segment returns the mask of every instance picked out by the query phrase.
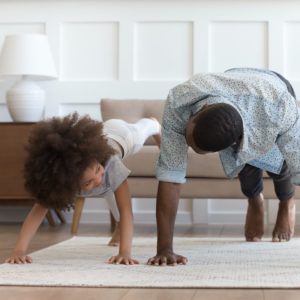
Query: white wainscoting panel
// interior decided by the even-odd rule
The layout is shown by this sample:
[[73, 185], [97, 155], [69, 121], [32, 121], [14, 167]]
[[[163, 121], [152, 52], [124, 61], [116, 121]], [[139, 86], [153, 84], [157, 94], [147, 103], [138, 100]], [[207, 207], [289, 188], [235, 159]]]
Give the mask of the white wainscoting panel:
[[171, 81], [176, 80], [184, 80], [193, 74], [193, 26], [192, 22], [141, 22], [135, 24], [135, 29], [134, 68], [134, 80], [167, 80]]
[[12, 34], [16, 34], [35, 33], [44, 34], [45, 32], [46, 24], [44, 23], [25, 22], [17, 23], [19, 22], [6, 23], [2, 23], [0, 20], [0, 48], [2, 48], [2, 45], [4, 41], [6, 35]]
[[284, 68], [286, 76], [290, 79], [300, 81], [300, 61], [299, 57], [300, 49], [300, 41], [298, 37], [300, 36], [300, 22], [288, 22], [284, 24]]
[[209, 71], [214, 72], [221, 72], [234, 66], [239, 67], [245, 67], [243, 66], [251, 67], [268, 68], [268, 41], [267, 37], [268, 31], [267, 22], [214, 22], [210, 23], [209, 48]]
[[[100, 121], [99, 100], [105, 97], [118, 98], [163, 99], [167, 97], [169, 89], [198, 72], [223, 71], [229, 68], [245, 66], [270, 69], [281, 73], [289, 79], [295, 88], [296, 94], [300, 95], [300, 2], [293, 0], [282, 1], [278, 0], [188, 0], [184, 1], [166, 0], [110, 0], [46, 0], [40, 1], [0, 0], [0, 48], [6, 35], [17, 33], [47, 33], [58, 72], [58, 79], [39, 83], [47, 92], [46, 117], [61, 116], [77, 111], [81, 114], [89, 114]], [[176, 223], [244, 223], [246, 199], [233, 200], [196, 199], [192, 201], [181, 199]], [[86, 222], [108, 222], [108, 213], [105, 202], [100, 199], [87, 199], [82, 218]], [[136, 222], [154, 223], [155, 218], [155, 199], [134, 199], [133, 205]], [[5, 93], [14, 81], [0, 81], [0, 121], [11, 121], [5, 103]], [[266, 206], [267, 219], [271, 224], [276, 217], [275, 200]], [[10, 221], [20, 220], [20, 211], [12, 207]], [[8, 208], [0, 212], [0, 222], [8, 219]], [[69, 221], [72, 215], [67, 215]]]
[[9, 113], [7, 109], [7, 106], [5, 104], [1, 103], [0, 106], [0, 118], [2, 122], [10, 122], [11, 120]]
[[60, 38], [61, 44], [61, 65], [60, 76], [61, 80], [74, 80], [87, 81], [91, 80], [95, 81], [110, 80], [114, 80], [118, 79], [118, 45], [119, 37], [118, 22], [87, 23], [65, 23], [61, 25], [61, 34]]

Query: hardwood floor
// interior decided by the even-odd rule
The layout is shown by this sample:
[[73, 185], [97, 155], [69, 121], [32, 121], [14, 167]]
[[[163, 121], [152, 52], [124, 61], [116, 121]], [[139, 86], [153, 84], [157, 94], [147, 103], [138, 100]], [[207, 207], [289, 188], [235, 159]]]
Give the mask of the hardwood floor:
[[[52, 299], [60, 300], [73, 299], [78, 299], [90, 300], [95, 299], [124, 300], [133, 300], [137, 299], [150, 300], [170, 300], [205, 300], [233, 300], [237, 299], [274, 300], [284, 299], [293, 300], [300, 299], [300, 290], [287, 289], [281, 289], [277, 290], [273, 289], [142, 289], [120, 288], [82, 288], [40, 287], [4, 286], [0, 286], [0, 300], [27, 300], [41, 299], [45, 300]], [[72, 237], [69, 224], [65, 225], [57, 225], [51, 228], [46, 224], [41, 226], [30, 246], [29, 252], [35, 251], [63, 241]], [[243, 226], [211, 226], [176, 226], [176, 236], [190, 236], [195, 237], [204, 236], [215, 237], [238, 236], [243, 236]], [[2, 262], [11, 252], [14, 246], [18, 232], [20, 228], [20, 224], [0, 224], [0, 261]], [[80, 224], [78, 236], [109, 236], [109, 226]], [[136, 226], [135, 231], [135, 236], [156, 236], [156, 231], [155, 226], [148, 226]], [[266, 228], [266, 236], [270, 236], [272, 228]], [[296, 234], [300, 237], [300, 227], [296, 229]]]

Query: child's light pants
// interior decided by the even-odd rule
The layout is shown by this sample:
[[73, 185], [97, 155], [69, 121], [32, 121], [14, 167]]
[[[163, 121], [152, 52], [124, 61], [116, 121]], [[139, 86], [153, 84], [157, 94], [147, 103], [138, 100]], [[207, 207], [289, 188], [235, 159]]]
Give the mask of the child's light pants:
[[132, 124], [119, 119], [111, 119], [105, 122], [103, 130], [106, 135], [108, 139], [111, 139], [118, 143], [122, 148], [122, 158], [126, 158], [128, 156], [138, 152], [143, 146], [146, 140], [151, 136], [160, 133], [160, 124], [155, 119], [143, 118], [137, 122]]

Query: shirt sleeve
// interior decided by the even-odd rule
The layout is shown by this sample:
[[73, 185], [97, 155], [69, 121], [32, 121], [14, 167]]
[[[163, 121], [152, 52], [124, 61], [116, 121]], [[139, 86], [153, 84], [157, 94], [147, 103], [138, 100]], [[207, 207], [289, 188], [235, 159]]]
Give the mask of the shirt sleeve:
[[120, 158], [116, 155], [114, 155], [109, 161], [106, 167], [106, 171], [108, 183], [110, 187], [113, 192], [121, 185], [124, 180], [126, 180], [129, 175], [131, 171], [124, 165]]
[[156, 176], [158, 180], [162, 181], [180, 183], [184, 183], [185, 181], [187, 162], [187, 154], [188, 146], [186, 142], [185, 135], [185, 123], [180, 116], [178, 111], [172, 107], [172, 90], [171, 90], [167, 99], [164, 111], [162, 126], [162, 140], [160, 153], [158, 161], [156, 168]]
[[289, 119], [295, 120], [294, 124], [284, 133], [277, 138], [277, 144], [291, 172], [292, 176], [292, 182], [296, 185], [300, 185], [300, 112], [299, 108], [295, 109], [294, 108], [295, 114], [294, 118], [290, 113]]

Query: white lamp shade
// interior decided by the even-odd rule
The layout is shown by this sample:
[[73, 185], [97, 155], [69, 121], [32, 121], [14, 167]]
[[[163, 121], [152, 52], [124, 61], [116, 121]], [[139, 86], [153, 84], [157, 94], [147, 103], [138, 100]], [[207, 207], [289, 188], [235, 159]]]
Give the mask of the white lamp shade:
[[18, 35], [10, 35], [6, 36], [0, 55], [0, 76], [15, 76], [26, 75], [36, 80], [44, 80], [57, 78], [55, 67], [51, 53], [47, 36], [42, 34], [20, 34]]

